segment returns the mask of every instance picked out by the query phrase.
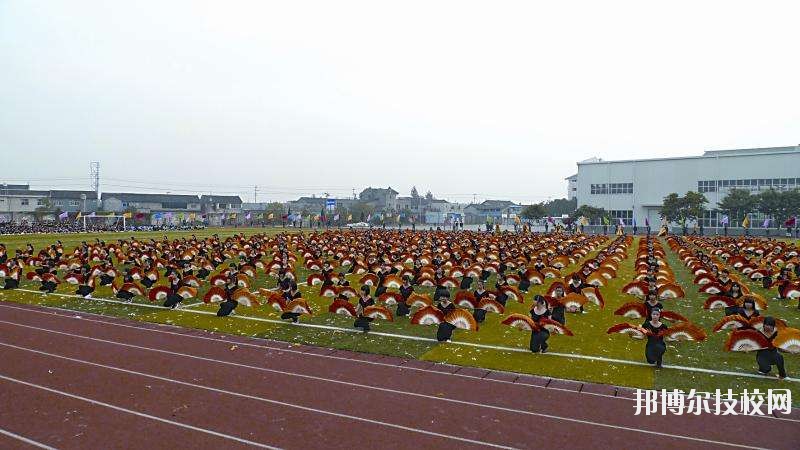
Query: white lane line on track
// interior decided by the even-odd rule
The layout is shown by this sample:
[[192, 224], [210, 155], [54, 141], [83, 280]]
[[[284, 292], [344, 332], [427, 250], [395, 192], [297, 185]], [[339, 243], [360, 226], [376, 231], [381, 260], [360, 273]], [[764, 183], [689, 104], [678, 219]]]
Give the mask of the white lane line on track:
[[[351, 387], [356, 387], [402, 395], [406, 395], [430, 400], [432, 399], [452, 403], [532, 416], [615, 429], [707, 443], [711, 443], [736, 447], [750, 448], [749, 446], [707, 439], [647, 430], [620, 425], [616, 425], [548, 414], [491, 405], [487, 405], [460, 400], [429, 396], [417, 393], [346, 382], [319, 377], [253, 366], [226, 361], [134, 345], [66, 333], [53, 330], [41, 329], [45, 331], [113, 344], [195, 359], [249, 369], [336, 383]], [[229, 392], [201, 385], [164, 378], [156, 375], [146, 374], [130, 370], [50, 353], [6, 343], [0, 341], [0, 346], [4, 346], [87, 364], [159, 379], [181, 384], [224, 392]], [[230, 393], [234, 395], [258, 399], [263, 398], [237, 393]], [[373, 422], [391, 426], [400, 426], [393, 424], [387, 424], [377, 420]], [[269, 399], [262, 399], [266, 401], [284, 404], [283, 402]], [[287, 405], [303, 408], [314, 409], [288, 403]], [[41, 328], [25, 325], [19, 326], [37, 329]], [[7, 324], [16, 325], [10, 322], [0, 321]], [[493, 444], [487, 445], [498, 446]]]
[[[394, 369], [415, 371], [444, 376], [452, 376], [475, 381], [507, 384], [524, 388], [545, 389], [585, 395], [590, 395], [617, 399], [627, 401], [635, 401], [635, 399], [600, 393], [578, 391], [571, 389], [528, 384], [492, 378], [485, 378], [457, 373], [380, 362], [307, 352], [286, 348], [248, 342], [243, 342], [242, 339], [270, 342], [267, 338], [257, 338], [246, 336], [218, 334], [223, 337], [228, 335], [229, 339], [197, 335], [159, 329], [146, 326], [148, 325], [185, 331], [186, 328], [174, 325], [154, 322], [141, 322], [139, 326], [115, 322], [116, 317], [49, 306], [37, 306], [40, 308], [59, 311], [67, 314], [59, 314], [55, 312], [14, 306], [6, 302], [0, 301], [0, 307], [38, 314], [58, 317], [68, 319], [76, 319], [115, 327], [119, 327], [196, 339], [237, 345], [264, 350], [296, 354], [314, 358], [325, 358], [361, 364], [374, 365]], [[505, 373], [518, 376], [528, 374], [482, 369], [497, 373]], [[88, 319], [80, 314], [98, 317], [104, 320]], [[565, 381], [572, 381], [551, 377], [545, 377], [552, 380]], [[460, 368], [474, 368], [470, 366], [452, 366]], [[211, 334], [215, 333], [205, 330], [199, 330]], [[444, 363], [433, 363], [437, 365]]]
[[118, 411], [123, 412], [172, 425], [230, 440], [257, 447], [276, 450], [280, 450], [280, 448], [228, 435], [211, 430], [182, 423], [140, 412], [78, 395], [45, 386], [40, 385], [0, 374], [0, 379], [24, 385], [71, 398], [83, 401], [94, 405], [106, 407]]
[[4, 429], [0, 428], [0, 434], [1, 434], [39, 448], [47, 450], [57, 450], [56, 448], [17, 434]]
[[[652, 365], [643, 362], [577, 354], [571, 354], [555, 352], [535, 355], [539, 357], [559, 357], [571, 359], [577, 359], [633, 366], [653, 367]], [[249, 320], [267, 323], [322, 329], [358, 334], [364, 334], [361, 330], [324, 325], [301, 323], [289, 323], [279, 320], [240, 315], [228, 316], [233, 319]], [[751, 378], [764, 380], [763, 376], [751, 373], [724, 371], [686, 366], [664, 365], [664, 368], [683, 371]], [[499, 346], [457, 341], [450, 341], [449, 344], [469, 347], [482, 348], [502, 351], [528, 353], [531, 351], [527, 348]], [[411, 340], [441, 344], [435, 339], [422, 337], [370, 331], [369, 335]], [[92, 298], [91, 300], [100, 301], [131, 306], [135, 306], [165, 310], [167, 309], [160, 306], [98, 298]], [[185, 310], [186, 313], [217, 316], [214, 312], [194, 310]], [[48, 294], [69, 298], [78, 298], [83, 299], [83, 297], [67, 294]], [[786, 382], [800, 383], [800, 379], [788, 378], [782, 380]], [[16, 289], [19, 291], [40, 294], [41, 292], [27, 289]]]
[[[234, 340], [195, 335], [151, 328], [143, 325], [146, 324], [183, 330], [183, 328], [172, 325], [146, 322], [142, 322], [142, 326], [136, 326], [108, 321], [109, 317], [92, 313], [84, 313], [102, 318], [107, 320], [95, 320], [73, 315], [75, 311], [52, 307], [46, 307], [50, 309], [54, 309], [68, 313], [69, 315], [13, 306], [0, 302], [0, 307], [4, 307], [43, 315], [47, 315], [70, 319], [75, 319], [112, 326], [130, 328], [141, 331], [145, 331], [218, 342], [228, 345], [233, 344], [265, 350], [273, 350], [277, 352], [284, 352], [307, 356], [333, 359], [351, 362], [376, 365], [394, 369], [418, 371], [443, 376], [455, 376], [479, 382], [491, 382], [508, 384], [524, 388], [531, 388], [553, 390], [582, 395], [593, 395], [632, 402], [636, 399], [599, 393], [586, 392], [563, 388], [524, 384], [505, 380], [486, 378], [447, 372], [363, 360], [306, 352], [284, 348], [261, 345]], [[800, 420], [780, 417], [754, 415], [749, 417], [772, 420], [778, 420], [800, 423]], [[231, 335], [232, 338], [246, 338], [246, 337]], [[506, 372], [516, 375], [516, 373]]]
[[[330, 411], [257, 396], [230, 391], [194, 383], [191, 383], [146, 373], [61, 355], [2, 342], [0, 342], [0, 346], [12, 348], [19, 350], [78, 363], [153, 379], [161, 381], [205, 390], [213, 392], [302, 410], [325, 415], [394, 428], [409, 432], [413, 432], [472, 444], [505, 449], [514, 449], [512, 447], [455, 436], [366, 418]], [[0, 374], [0, 379], [7, 379], [36, 387], [43, 388], [52, 392], [63, 393], [57, 390], [14, 379]], [[130, 412], [164, 421], [175, 423], [170, 421], [141, 413]], [[104, 406], [130, 411], [120, 407], [99, 402]], [[73, 394], [62, 393], [76, 398], [85, 399]], [[263, 444], [257, 444], [263, 447]], [[174, 423], [183, 426], [185, 425]]]

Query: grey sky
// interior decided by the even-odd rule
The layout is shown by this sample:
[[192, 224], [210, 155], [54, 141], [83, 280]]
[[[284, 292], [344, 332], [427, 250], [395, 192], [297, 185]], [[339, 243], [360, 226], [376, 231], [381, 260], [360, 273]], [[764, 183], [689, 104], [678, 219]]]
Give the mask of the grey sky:
[[575, 162], [595, 155], [605, 159], [700, 154], [703, 150], [800, 144], [800, 63], [797, 33], [798, 2], [672, 2], [651, 7], [648, 2], [358, 2], [42, 1], [5, 1], [0, 9], [0, 181], [30, 181], [36, 187], [88, 188], [88, 160], [101, 160], [104, 191], [145, 191], [163, 185], [162, 191], [237, 192], [250, 202], [253, 184], [260, 185], [259, 200], [284, 200], [311, 194], [347, 195], [354, 188], [390, 185], [406, 196], [412, 185], [453, 201], [493, 198], [530, 202], [565, 196], [565, 177], [575, 172]]

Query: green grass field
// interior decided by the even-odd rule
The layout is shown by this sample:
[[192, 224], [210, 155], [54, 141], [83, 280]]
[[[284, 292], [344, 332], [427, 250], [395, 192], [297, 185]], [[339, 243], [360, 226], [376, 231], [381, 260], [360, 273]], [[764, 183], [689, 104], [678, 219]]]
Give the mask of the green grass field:
[[[693, 368], [753, 375], [756, 368], [754, 354], [723, 352], [722, 347], [727, 334], [712, 334], [711, 328], [722, 316], [722, 312], [702, 310], [704, 296], [698, 294], [688, 271], [662, 239], [669, 264], [675, 273], [677, 281], [686, 291], [686, 298], [664, 301], [665, 308], [679, 312], [708, 331], [708, 341], [670, 344], [664, 359], [665, 368], [658, 370], [644, 364], [644, 343], [619, 335], [606, 335], [606, 329], [616, 323], [634, 320], [612, 315], [615, 309], [634, 298], [620, 293], [620, 289], [634, 277], [634, 255], [639, 238], [636, 238], [615, 279], [601, 289], [607, 305], [603, 311], [589, 304], [586, 314], [567, 314], [567, 325], [576, 335], [572, 337], [553, 335], [550, 340], [550, 354], [532, 354], [527, 350], [530, 333], [500, 324], [503, 316], [490, 313], [478, 332], [455, 330], [452, 343], [435, 343], [436, 326], [411, 325], [406, 317], [390, 322], [375, 320], [372, 334], [353, 333], [351, 318], [326, 313], [331, 299], [320, 297], [318, 287], [301, 286], [301, 291], [315, 313], [312, 317], [302, 317], [300, 326], [278, 322], [279, 313], [268, 306], [237, 308], [237, 316], [222, 318], [215, 317], [216, 305], [198, 304], [178, 311], [156, 308], [146, 299], [135, 299], [131, 305], [99, 301], [114, 298], [109, 287], [99, 288], [91, 300], [19, 291], [0, 291], [0, 301], [5, 301], [58, 307], [150, 322], [165, 323], [226, 333], [274, 339], [290, 342], [421, 359], [470, 366], [633, 387], [711, 391], [732, 389], [735, 393], [747, 389], [792, 389], [796, 405], [800, 396], [800, 382], [703, 372], [685, 368]], [[99, 238], [108, 242], [134, 235], [138, 238], [162, 238], [165, 233], [130, 233], [0, 237], [10, 252], [30, 242], [38, 249], [59, 239], [70, 249], [84, 240]], [[283, 229], [255, 229], [239, 228], [166, 233], [169, 238], [194, 235], [200, 237], [218, 233], [222, 238], [237, 233], [280, 233]], [[769, 314], [782, 318], [795, 327], [800, 326], [800, 313], [794, 300], [791, 305], [770, 301]], [[534, 294], [545, 293], [549, 280], [544, 285], [533, 286], [526, 296], [524, 304], [508, 301], [506, 313], [528, 313]], [[784, 354], [790, 378], [799, 374], [800, 356]], [[260, 273], [254, 287], [273, 287], [276, 281]], [[58, 293], [72, 294], [74, 287], [63, 283], [59, 288]], [[298, 281], [304, 281], [309, 272], [298, 265]], [[754, 291], [770, 298], [759, 285], [748, 284]], [[24, 281], [21, 287], [36, 290], [39, 284]], [[357, 285], [358, 276], [349, 276], [350, 284]], [[192, 304], [202, 300], [192, 299], [183, 303]], [[383, 333], [402, 336], [382, 336]]]

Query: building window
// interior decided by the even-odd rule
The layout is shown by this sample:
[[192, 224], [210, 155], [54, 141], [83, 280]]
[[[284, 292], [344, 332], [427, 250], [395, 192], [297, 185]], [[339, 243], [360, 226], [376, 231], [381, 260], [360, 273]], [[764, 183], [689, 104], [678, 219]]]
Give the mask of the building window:
[[606, 184], [591, 184], [591, 194], [606, 194], [608, 193], [607, 186]]
[[28, 206], [29, 204], [29, 199], [21, 199], [20, 202], [22, 206]]
[[611, 226], [619, 224], [619, 220], [622, 219], [624, 224], [628, 226], [633, 224], [633, 210], [611, 210], [609, 212], [611, 219]]
[[45, 204], [44, 200], [42, 199], [37, 199], [37, 206], [44, 206]]
[[63, 206], [63, 201], [61, 200], [55, 200], [54, 203], [55, 206]]
[[79, 206], [79, 201], [75, 200], [70, 200], [69, 203], [70, 206]]

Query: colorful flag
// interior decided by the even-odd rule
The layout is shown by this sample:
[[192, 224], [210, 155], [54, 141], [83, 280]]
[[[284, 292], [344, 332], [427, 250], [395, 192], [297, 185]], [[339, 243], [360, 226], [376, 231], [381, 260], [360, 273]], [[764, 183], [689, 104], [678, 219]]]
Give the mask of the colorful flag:
[[645, 225], [646, 227], [650, 227], [649, 218], [650, 217], [646, 217], [645, 220]]
[[268, 213], [270, 214], [266, 217], [270, 220], [272, 220], [274, 217], [274, 213]]
[[340, 218], [339, 214], [335, 214], [333, 220], [335, 221], [339, 221], [339, 216]]
[[624, 222], [622, 218], [619, 218], [618, 221], [620, 226], [624, 226]]
[[157, 212], [153, 214], [153, 219], [158, 220], [160, 220], [162, 217], [162, 213], [158, 212]]
[[245, 217], [246, 220], [250, 220], [251, 218], [251, 214], [252, 213], [248, 212]]
[[230, 213], [229, 215], [229, 219], [236, 219], [237, 217], [237, 213]]
[[347, 220], [350, 221], [352, 220], [352, 214], [348, 214]]
[[81, 211], [80, 213], [79, 211], [76, 217], [76, 222], [79, 219], [81, 219], [82, 215]]
[[635, 217], [634, 215], [632, 224], [635, 228], [637, 226], [637, 222]]
[[372, 214], [368, 214], [367, 218], [367, 222], [369, 222], [372, 218]]
[[724, 226], [728, 225], [729, 221], [729, 219], [728, 215], [723, 215], [720, 221], [720, 223]]
[[768, 228], [770, 221], [770, 219], [766, 217], [762, 225], [762, 228]]
[[95, 217], [96, 215], [96, 213], [95, 212], [91, 212], [88, 216], [89, 217]]
[[59, 220], [64, 220], [68, 218], [68, 212], [63, 212], [58, 216]]
[[126, 212], [123, 214], [123, 218], [127, 219], [131, 219], [132, 217], [132, 213], [130, 212]]
[[139, 220], [144, 219], [145, 215], [145, 214], [140, 212], [135, 215], [135, 219]]
[[195, 221], [196, 217], [196, 214], [194, 213], [190, 213], [189, 216], [189, 220], [191, 221]]
[[553, 225], [554, 221], [553, 217], [549, 216], [548, 215], [547, 222]]
[[792, 216], [785, 221], [784, 226], [788, 228], [795, 226], [796, 222], [796, 216]]
[[603, 221], [604, 225], [610, 225], [610, 222], [608, 217], [606, 216], [607, 217], [603, 217]]
[[749, 228], [750, 224], [750, 222], [749, 215], [745, 215], [741, 225], [744, 228]]

